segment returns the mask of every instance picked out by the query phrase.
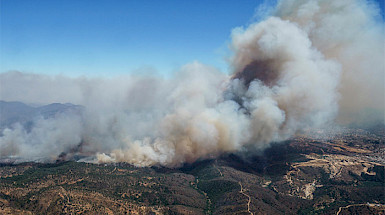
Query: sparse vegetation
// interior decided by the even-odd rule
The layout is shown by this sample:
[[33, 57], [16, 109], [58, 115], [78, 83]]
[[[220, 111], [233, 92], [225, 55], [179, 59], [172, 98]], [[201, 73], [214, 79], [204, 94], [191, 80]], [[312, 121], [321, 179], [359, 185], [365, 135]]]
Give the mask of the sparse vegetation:
[[[0, 167], [0, 214], [72, 214], [76, 213], [89, 214], [232, 214], [246, 214], [250, 212], [266, 214], [334, 214], [340, 209], [340, 214], [355, 213], [375, 214], [385, 212], [384, 175], [384, 163], [380, 155], [385, 150], [384, 137], [361, 132], [353, 133], [338, 136], [327, 144], [322, 140], [301, 136], [281, 144], [275, 144], [262, 155], [242, 159], [234, 154], [224, 155], [216, 160], [204, 160], [176, 169], [158, 167], [146, 168], [139, 168], [123, 163], [101, 165], [69, 161], [52, 164], [25, 163], [16, 165], [3, 163]], [[240, 183], [244, 187], [241, 194]], [[356, 149], [344, 147], [345, 145]], [[361, 205], [368, 203], [372, 205]]]

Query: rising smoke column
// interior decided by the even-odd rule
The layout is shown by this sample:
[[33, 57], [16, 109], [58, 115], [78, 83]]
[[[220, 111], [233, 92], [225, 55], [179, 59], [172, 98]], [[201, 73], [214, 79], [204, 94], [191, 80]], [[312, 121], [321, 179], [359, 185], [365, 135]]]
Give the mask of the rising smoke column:
[[[280, 1], [272, 16], [244, 28], [233, 29], [231, 48], [233, 52], [230, 63], [234, 74], [226, 75], [209, 66], [196, 62], [186, 65], [173, 78], [127, 76], [105, 79], [54, 77], [13, 72], [0, 74], [2, 99], [36, 103], [67, 102], [83, 105], [86, 111], [80, 115], [63, 114], [51, 119], [37, 119], [30, 132], [17, 125], [5, 130], [0, 138], [0, 158], [16, 156], [29, 160], [53, 160], [65, 151], [94, 156], [96, 162], [126, 162], [139, 166], [160, 165], [174, 167], [184, 163], [217, 156], [223, 153], [249, 149], [265, 149], [271, 142], [285, 140], [304, 128], [326, 126], [333, 122], [338, 113], [345, 113], [345, 105], [353, 107], [357, 110], [370, 106], [383, 110], [383, 106], [356, 100], [349, 105], [351, 93], [345, 93], [351, 87], [368, 90], [376, 98], [381, 96], [381, 79], [368, 88], [367, 74], [383, 76], [383, 62], [378, 61], [383, 55], [383, 31], [375, 21], [376, 9], [364, 1], [299, 1]], [[366, 77], [354, 85], [350, 83], [352, 77]], [[355, 33], [345, 36], [338, 33], [341, 29]], [[30, 89], [34, 90], [26, 96], [24, 92]], [[369, 40], [367, 46], [362, 41]]]
[[[159, 133], [155, 139], [147, 138], [129, 143], [127, 149], [113, 150], [110, 155], [98, 154], [98, 159], [102, 161], [125, 161], [142, 165], [152, 165], [157, 163], [173, 166], [226, 152], [236, 151], [247, 145], [262, 149], [268, 146], [270, 142], [284, 140], [303, 128], [323, 125], [333, 119], [337, 109], [337, 86], [339, 79], [340, 67], [338, 63], [325, 59], [323, 55], [313, 47], [305, 32], [292, 23], [274, 17], [250, 26], [245, 30], [237, 29], [233, 34], [233, 44], [234, 55], [232, 63], [236, 72], [235, 76], [229, 80], [218, 78], [218, 74], [209, 71], [204, 67], [198, 64], [189, 65], [181, 70], [182, 78], [176, 81], [177, 85], [167, 98], [173, 110], [162, 118], [157, 129]], [[223, 92], [221, 86], [225, 84]]]
[[384, 21], [380, 14], [380, 9], [375, 1], [361, 0], [349, 0], [335, 1], [331, 0], [309, 1], [297, 1], [290, 0], [279, 2], [273, 15], [297, 24], [306, 32], [314, 47], [318, 49], [326, 58], [338, 61], [342, 66], [341, 80], [339, 86], [340, 99], [339, 101], [340, 113], [338, 117], [339, 121], [346, 123], [356, 122], [370, 124], [375, 120], [384, 125], [385, 87], [385, 40]]
[[[271, 133], [285, 138], [297, 130], [304, 127], [324, 124], [331, 120], [336, 112], [338, 95], [337, 88], [339, 80], [340, 66], [337, 62], [326, 59], [319, 51], [314, 48], [306, 33], [293, 23], [273, 17], [262, 22], [249, 26], [247, 30], [237, 29], [233, 32], [233, 49], [235, 54], [231, 62], [235, 71], [235, 78], [243, 80], [247, 88], [245, 106], [252, 111], [252, 117], [255, 122], [253, 127], [264, 127], [270, 124], [275, 132], [269, 130], [261, 134]], [[258, 109], [260, 101], [271, 103], [270, 106], [265, 107], [266, 111], [262, 111]], [[270, 114], [269, 110], [274, 110], [281, 111], [281, 117], [265, 116]], [[270, 119], [276, 119], [276, 123], [272, 123]], [[266, 117], [266, 122], [260, 120]], [[266, 139], [271, 142], [271, 137]]]

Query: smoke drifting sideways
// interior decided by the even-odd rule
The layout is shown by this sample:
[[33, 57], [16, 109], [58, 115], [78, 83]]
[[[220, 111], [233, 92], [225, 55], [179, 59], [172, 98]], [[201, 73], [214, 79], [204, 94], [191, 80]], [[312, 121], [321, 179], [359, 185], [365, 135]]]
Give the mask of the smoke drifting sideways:
[[76, 154], [86, 156], [90, 162], [126, 162], [140, 167], [156, 165], [174, 167], [200, 159], [216, 157], [223, 153], [250, 150], [262, 150], [274, 142], [286, 140], [302, 129], [325, 127], [333, 124], [336, 118], [339, 122], [354, 121], [358, 111], [377, 110], [383, 123], [384, 113], [384, 32], [383, 21], [378, 21], [379, 9], [369, 2], [358, 0], [335, 1], [331, 0], [315, 1], [290, 0], [278, 2], [270, 17], [244, 28], [233, 29], [231, 47], [233, 54], [229, 61], [233, 74], [227, 75], [212, 67], [195, 62], [183, 66], [175, 76], [167, 79], [155, 76], [124, 76], [112, 78], [71, 78], [63, 76], [52, 76], [15, 72], [0, 73], [1, 100], [46, 104], [56, 102], [79, 104], [85, 108], [82, 114], [62, 113], [53, 118], [37, 118], [29, 131], [17, 124], [3, 130], [0, 139], [0, 159], [12, 157], [36, 161], [53, 161], [64, 154]]

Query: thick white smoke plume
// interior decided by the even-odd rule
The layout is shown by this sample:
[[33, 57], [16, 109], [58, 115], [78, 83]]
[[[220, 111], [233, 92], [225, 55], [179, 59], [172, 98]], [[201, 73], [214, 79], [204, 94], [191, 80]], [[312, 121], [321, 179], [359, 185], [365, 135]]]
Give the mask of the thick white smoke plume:
[[234, 53], [229, 62], [234, 72], [230, 77], [208, 66], [195, 62], [184, 66], [176, 76], [168, 79], [148, 76], [127, 76], [106, 79], [55, 77], [14, 72], [0, 73], [0, 95], [2, 100], [36, 103], [68, 102], [85, 106], [82, 114], [59, 113], [53, 118], [38, 118], [29, 130], [17, 124], [3, 130], [0, 139], [0, 158], [17, 157], [26, 160], [54, 160], [66, 153], [92, 157], [98, 162], [126, 162], [139, 166], [161, 165], [173, 167], [199, 159], [213, 157], [225, 152], [233, 152], [248, 148], [264, 149], [272, 142], [287, 139], [302, 129], [329, 125], [336, 117], [349, 118], [350, 114], [370, 108], [379, 110], [383, 115], [384, 107], [384, 34], [383, 23], [376, 22], [379, 10], [365, 1], [357, 0], [336, 1], [330, 0], [311, 1], [289, 0], [278, 3], [273, 15], [244, 29], [239, 27], [233, 31], [231, 48]]
[[362, 0], [348, 0], [334, 1], [330, 0], [314, 1], [289, 0], [279, 2], [274, 15], [294, 23], [306, 32], [314, 47], [320, 51], [327, 59], [333, 59], [342, 65], [341, 81], [339, 85], [338, 90], [341, 95], [339, 100], [340, 112], [338, 120], [347, 123], [360, 121], [366, 123], [376, 119], [380, 122], [384, 123], [385, 89], [385, 40], [384, 21], [380, 14], [380, 9], [376, 3], [372, 1]]

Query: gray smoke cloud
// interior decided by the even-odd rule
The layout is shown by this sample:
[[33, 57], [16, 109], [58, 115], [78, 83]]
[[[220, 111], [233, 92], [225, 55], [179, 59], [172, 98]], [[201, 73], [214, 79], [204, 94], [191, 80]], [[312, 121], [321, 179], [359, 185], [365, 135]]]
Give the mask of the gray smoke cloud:
[[0, 158], [16, 157], [28, 160], [53, 161], [65, 153], [88, 156], [95, 162], [127, 162], [137, 166], [161, 165], [175, 167], [184, 163], [217, 156], [223, 153], [239, 151], [247, 148], [264, 149], [272, 142], [285, 140], [304, 129], [331, 125], [337, 117], [340, 121], [353, 119], [352, 114], [369, 108], [384, 113], [384, 34], [383, 23], [377, 23], [378, 9], [365, 1], [356, 0], [336, 1], [280, 1], [272, 15], [245, 28], [233, 29], [231, 47], [233, 54], [229, 61], [234, 74], [227, 75], [212, 67], [195, 62], [183, 66], [175, 76], [167, 79], [155, 76], [123, 76], [112, 78], [76, 78], [9, 72], [0, 74], [0, 95], [2, 100], [45, 104], [57, 102], [78, 104], [84, 106], [83, 114], [61, 113], [52, 118], [37, 118], [29, 131], [17, 124], [3, 130], [0, 139]]

